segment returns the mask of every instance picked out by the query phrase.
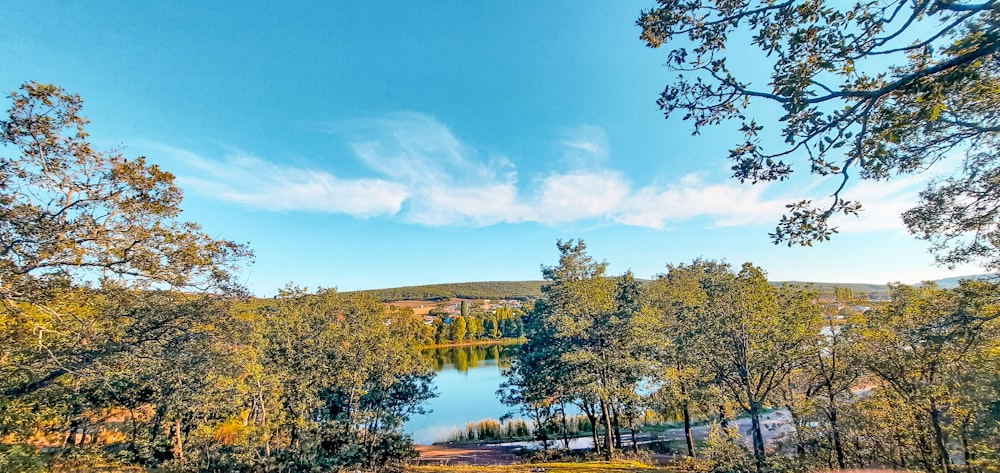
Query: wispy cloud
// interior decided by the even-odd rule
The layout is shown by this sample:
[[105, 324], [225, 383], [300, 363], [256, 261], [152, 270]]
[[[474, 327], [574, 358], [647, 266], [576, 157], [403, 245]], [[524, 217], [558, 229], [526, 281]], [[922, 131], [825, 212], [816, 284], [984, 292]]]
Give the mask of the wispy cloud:
[[582, 125], [577, 127], [564, 130], [563, 137], [558, 143], [561, 147], [563, 164], [572, 168], [585, 168], [592, 167], [602, 164], [609, 155], [609, 145], [607, 135], [603, 128], [591, 125]]
[[863, 233], [876, 231], [899, 230], [906, 229], [900, 214], [916, 205], [919, 191], [925, 187], [930, 177], [926, 175], [915, 175], [896, 178], [889, 181], [860, 181], [845, 191], [845, 198], [862, 202], [862, 212], [857, 216], [837, 216], [830, 221], [843, 233]]
[[[363, 166], [362, 178], [337, 177], [347, 170], [328, 170], [305, 166], [281, 165], [234, 149], [213, 160], [186, 150], [161, 145], [159, 149], [186, 163], [195, 175], [182, 176], [184, 187], [215, 198], [263, 210], [323, 212], [365, 218], [387, 216], [403, 222], [432, 226], [485, 226], [503, 223], [534, 222], [550, 226], [583, 220], [658, 229], [695, 219], [707, 227], [773, 225], [785, 210], [784, 205], [803, 196], [775, 195], [771, 185], [741, 185], [729, 180], [710, 181], [697, 174], [684, 175], [656, 184], [634, 185], [626, 175], [603, 164], [610, 152], [606, 135], [600, 127], [586, 126], [565, 130], [551, 159], [564, 163], [562, 170], [520, 180], [514, 164], [504, 156], [486, 156], [456, 137], [448, 127], [426, 114], [399, 113], [378, 119], [355, 122], [348, 132], [350, 159]], [[844, 233], [902, 229], [899, 213], [912, 205], [919, 179], [900, 179], [895, 181], [857, 184], [850, 189], [850, 198], [864, 201], [868, 210], [861, 218], [836, 219]], [[825, 198], [814, 183], [798, 191], [813, 194], [819, 204]]]
[[399, 212], [403, 202], [410, 196], [406, 185], [377, 178], [351, 179], [339, 179], [329, 172], [277, 165], [241, 152], [232, 152], [217, 160], [209, 160], [187, 150], [160, 145], [160, 152], [172, 155], [198, 171], [198, 175], [181, 175], [179, 179], [183, 187], [209, 196], [259, 209], [275, 211], [299, 211], [346, 214], [363, 218], [395, 214]]
[[698, 217], [708, 217], [711, 226], [725, 227], [773, 223], [783, 210], [786, 202], [781, 199], [769, 199], [764, 197], [767, 185], [745, 186], [732, 182], [706, 183], [698, 175], [690, 174], [662, 188], [655, 186], [642, 187], [631, 194], [615, 218], [618, 223], [654, 228], [661, 228], [671, 222], [679, 222]]

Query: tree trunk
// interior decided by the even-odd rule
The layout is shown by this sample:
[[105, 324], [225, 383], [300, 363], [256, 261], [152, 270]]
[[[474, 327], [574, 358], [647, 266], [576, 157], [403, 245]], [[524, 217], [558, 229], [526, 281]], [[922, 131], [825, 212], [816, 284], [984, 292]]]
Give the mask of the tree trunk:
[[591, 424], [591, 433], [594, 445], [594, 451], [600, 455], [601, 450], [598, 434], [598, 418], [592, 407], [594, 406], [590, 406], [585, 403], [581, 407]]
[[541, 411], [537, 408], [535, 408], [536, 427], [537, 429], [536, 436], [542, 443], [543, 451], [548, 451], [548, 435], [545, 430], [546, 428]]
[[565, 449], [568, 450], [570, 449], [569, 439], [568, 432], [569, 428], [565, 408], [565, 403], [560, 402], [560, 410], [563, 430], [562, 434]]
[[613, 432], [611, 422], [611, 418], [607, 402], [603, 399], [601, 399], [600, 404], [605, 426], [606, 456], [607, 460], [613, 460], [615, 457], [615, 449], [613, 437]]
[[686, 445], [690, 457], [695, 458], [696, 454], [693, 439], [690, 411], [689, 400], [687, 396], [686, 386], [682, 382], [681, 386], [682, 406], [682, 412]]
[[932, 422], [934, 434], [935, 446], [938, 454], [940, 465], [944, 471], [950, 473], [952, 470], [952, 464], [950, 459], [950, 455], [947, 449], [947, 441], [941, 425], [941, 413], [936, 404], [936, 400], [932, 398], [930, 401], [930, 414]]
[[614, 429], [615, 447], [621, 450], [622, 446], [620, 423], [619, 415], [617, 405], [608, 401], [611, 406], [612, 417]]
[[627, 417], [627, 418], [630, 431], [631, 435], [631, 440], [634, 453], [638, 453], [638, 447], [636, 435], [638, 430], [635, 427], [635, 423], [632, 415]]
[[967, 414], [963, 420], [960, 432], [961, 439], [963, 450], [963, 461], [967, 469], [971, 472], [975, 472], [976, 470], [971, 464], [975, 457], [974, 453], [970, 449], [969, 445], [968, 430], [969, 423], [971, 420], [971, 414]]
[[761, 428], [760, 419], [760, 403], [756, 401], [750, 401], [751, 432], [754, 454], [758, 473], [763, 472], [766, 458], [765, 457], [764, 445]]
[[63, 449], [69, 445], [75, 445], [76, 441], [75, 436], [81, 422], [75, 418], [71, 422], [69, 428], [68, 434], [64, 439], [62, 445]]
[[167, 411], [167, 406], [164, 404], [162, 404], [157, 407], [152, 425], [150, 428], [150, 444], [154, 444], [160, 432], [161, 424], [164, 418]]
[[831, 405], [828, 416], [831, 426], [831, 430], [832, 442], [833, 442], [836, 455], [837, 463], [839, 469], [845, 469], [846, 465], [845, 456], [840, 436], [838, 424], [838, 417], [836, 408], [833, 405], [832, 395], [830, 399]]
[[179, 416], [175, 421], [174, 432], [175, 430], [175, 434], [174, 457], [182, 461], [184, 460], [184, 456], [182, 443], [181, 426], [181, 419]]

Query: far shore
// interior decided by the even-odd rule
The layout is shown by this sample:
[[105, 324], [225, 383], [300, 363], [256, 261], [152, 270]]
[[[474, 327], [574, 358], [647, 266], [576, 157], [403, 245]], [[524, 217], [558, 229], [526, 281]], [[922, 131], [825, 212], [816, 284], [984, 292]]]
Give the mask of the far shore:
[[523, 337], [519, 338], [505, 338], [497, 340], [476, 340], [442, 344], [421, 345], [421, 349], [451, 348], [454, 347], [479, 346], [500, 345], [514, 345], [523, 343], [527, 340]]

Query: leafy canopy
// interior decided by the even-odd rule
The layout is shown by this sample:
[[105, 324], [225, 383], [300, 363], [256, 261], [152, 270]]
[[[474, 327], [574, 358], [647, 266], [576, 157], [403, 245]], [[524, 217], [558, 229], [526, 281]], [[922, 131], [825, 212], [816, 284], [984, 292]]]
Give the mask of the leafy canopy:
[[[840, 180], [830, 202], [815, 204], [808, 199], [791, 204], [772, 235], [775, 244], [806, 245], [829, 239], [838, 229], [827, 222], [835, 214], [856, 215], [862, 205], [841, 195], [850, 177], [878, 180], [921, 171], [950, 156], [963, 156], [963, 166], [955, 176], [939, 176], [921, 193], [918, 205], [903, 215], [910, 232], [930, 242], [939, 262], [948, 265], [979, 260], [994, 269], [1000, 268], [1000, 212], [1000, 143], [996, 137], [1000, 128], [1000, 75], [998, 69], [1000, 5], [994, 0], [984, 2], [936, 0], [867, 0], [854, 3], [836, 3], [819, 0], [659, 0], [657, 7], [641, 12], [636, 24], [642, 28], [641, 38], [649, 47], [669, 46], [666, 66], [680, 74], [661, 94], [657, 104], [667, 118], [681, 112], [694, 126], [694, 135], [704, 127], [736, 120], [744, 136], [730, 152], [734, 179], [755, 183], [786, 180], [792, 172], [794, 160], [803, 156], [810, 173]], [[774, 149], [765, 145], [764, 125], [747, 114], [752, 100], [774, 103], [784, 109], [779, 124], [784, 144]], [[742, 59], [771, 69], [768, 84], [754, 83], [745, 71], [739, 73], [730, 53], [738, 48]]]
[[127, 159], [117, 152], [98, 152], [91, 148], [85, 126], [89, 121], [80, 115], [82, 99], [53, 85], [28, 82], [12, 95], [7, 117], [0, 118], [0, 292], [3, 299], [33, 302], [40, 289], [63, 285], [111, 281], [131, 287], [166, 287], [192, 289], [229, 289], [234, 268], [252, 254], [244, 245], [208, 236], [195, 223], [178, 221], [182, 192], [173, 182], [174, 176], [141, 158]]

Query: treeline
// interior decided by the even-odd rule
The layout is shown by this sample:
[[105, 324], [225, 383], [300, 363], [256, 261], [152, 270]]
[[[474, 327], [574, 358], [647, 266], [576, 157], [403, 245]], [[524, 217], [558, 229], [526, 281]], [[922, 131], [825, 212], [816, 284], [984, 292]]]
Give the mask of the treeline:
[[[36, 337], [22, 338], [5, 329], [10, 344], [4, 352], [17, 358], [2, 364], [4, 394], [0, 406], [0, 438], [7, 444], [21, 444], [21, 450], [0, 452], [0, 465], [46, 469], [52, 466], [118, 464], [195, 471], [302, 471], [322, 465], [373, 468], [415, 456], [408, 438], [399, 430], [403, 420], [420, 411], [420, 403], [430, 397], [431, 371], [419, 352], [422, 324], [407, 311], [396, 311], [373, 299], [327, 292], [311, 295], [291, 290], [275, 300], [243, 301], [156, 292], [95, 290], [71, 294], [78, 302], [56, 308], [51, 304], [23, 307], [21, 313], [4, 312], [5, 319], [41, 318], [49, 308], [74, 321], [49, 325], [48, 330], [86, 334], [87, 340], [45, 340], [43, 353], [39, 353]], [[98, 351], [88, 363], [76, 362], [72, 371], [60, 368], [62, 363], [85, 356], [87, 346]], [[28, 371], [29, 366], [58, 373], [47, 385]], [[45, 446], [56, 454], [39, 456], [22, 441]]]
[[[683, 451], [714, 471], [782, 471], [876, 466], [946, 473], [959, 471], [994, 472], [1000, 464], [1000, 289], [995, 282], [964, 280], [957, 288], [891, 286], [891, 300], [842, 318], [824, 315], [815, 293], [792, 286], [768, 285], [764, 271], [748, 263], [736, 269], [725, 263], [701, 260], [667, 267], [667, 272], [645, 286], [637, 283], [630, 273], [611, 279], [605, 277], [606, 263], [593, 261], [580, 241], [559, 242], [559, 264], [543, 268], [545, 298], [538, 301], [525, 326], [528, 339], [512, 362], [511, 375], [501, 392], [503, 401], [536, 421], [536, 434], [547, 447], [552, 432], [563, 432], [569, 406], [576, 406], [592, 423], [595, 449], [610, 458], [633, 439], [645, 411], [651, 409], [682, 421], [686, 437]], [[763, 412], [772, 409], [786, 411], [794, 430], [769, 447], [764, 441]], [[691, 426], [698, 420], [712, 422], [714, 426], [702, 450], [697, 449]], [[734, 423], [737, 416], [749, 417], [748, 440]]]
[[359, 291], [368, 294], [383, 302], [391, 302], [403, 300], [448, 300], [453, 298], [468, 299], [483, 299], [500, 300], [504, 299], [531, 300], [541, 297], [542, 281], [491, 281], [489, 282], [470, 282], [426, 285]]
[[439, 315], [432, 321], [429, 342], [436, 344], [459, 343], [466, 341], [497, 340], [515, 338], [520, 338], [524, 336], [524, 327], [523, 318], [525, 314], [521, 309], [502, 306], [488, 312], [474, 312], [467, 309], [467, 304], [463, 300], [462, 305], [462, 313], [467, 315]]
[[0, 472], [85, 471], [135, 466], [158, 471], [286, 471], [378, 470], [416, 455], [400, 424], [429, 397], [432, 373], [419, 350], [428, 330], [411, 312], [392, 309], [369, 296], [322, 291], [313, 295], [291, 287], [274, 299], [252, 300], [234, 281], [237, 268], [253, 255], [244, 245], [208, 236], [195, 223], [179, 221], [181, 194], [170, 174], [142, 160], [93, 151], [87, 143], [80, 98], [51, 85], [30, 83], [14, 94], [8, 116], [0, 125], [0, 275]]

